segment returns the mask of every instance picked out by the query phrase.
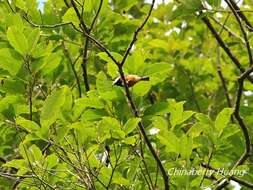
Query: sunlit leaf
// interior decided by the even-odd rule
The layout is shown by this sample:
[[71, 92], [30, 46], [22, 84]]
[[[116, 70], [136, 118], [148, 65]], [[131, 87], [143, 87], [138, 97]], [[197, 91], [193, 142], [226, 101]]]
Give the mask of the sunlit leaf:
[[21, 55], [25, 55], [28, 51], [28, 42], [26, 38], [22, 32], [18, 28], [14, 27], [9, 27], [7, 32], [7, 36], [8, 40], [14, 49], [20, 53]]

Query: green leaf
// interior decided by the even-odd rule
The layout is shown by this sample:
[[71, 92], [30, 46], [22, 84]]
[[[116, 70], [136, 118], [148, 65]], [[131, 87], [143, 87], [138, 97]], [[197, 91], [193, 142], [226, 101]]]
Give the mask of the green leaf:
[[[113, 62], [113, 60], [109, 57], [108, 56], [106, 53], [102, 52], [100, 53], [98, 53], [97, 56], [101, 59], [107, 63], [107, 73], [113, 78], [117, 78], [115, 77], [119, 76], [118, 69], [117, 65]], [[119, 54], [115, 52], [111, 52], [111, 53], [118, 62], [122, 59], [122, 56]]]
[[86, 121], [96, 120], [100, 120], [103, 118], [101, 117], [108, 116], [108, 113], [106, 111], [99, 109], [88, 109], [86, 110], [85, 110], [82, 116], [82, 119]]
[[118, 172], [115, 172], [115, 175], [112, 182], [113, 183], [117, 184], [121, 186], [126, 186], [130, 184], [130, 180], [126, 179], [127, 178], [122, 177], [122, 174]]
[[221, 0], [207, 0], [208, 3], [212, 6], [218, 7], [221, 3]]
[[[69, 127], [77, 130], [77, 137], [79, 141], [79, 143], [83, 144], [83, 143], [87, 142], [86, 141], [89, 137], [94, 138], [96, 138], [98, 134], [97, 133], [97, 129], [93, 126], [89, 124], [87, 124], [83, 122], [78, 122], [74, 123]], [[89, 131], [88, 133], [86, 132]]]
[[157, 103], [156, 103], [153, 105], [147, 108], [144, 113], [145, 116], [152, 115], [162, 115], [170, 112], [169, 104], [166, 102], [159, 102]]
[[195, 112], [191, 111], [184, 111], [184, 110], [183, 106], [185, 102], [180, 102], [176, 103], [175, 101], [171, 99], [172, 100], [168, 100], [170, 107], [169, 105], [170, 109], [170, 121], [173, 129], [176, 125], [177, 125], [181, 124], [191, 117]]
[[25, 11], [27, 11], [26, 4], [24, 0], [17, 0], [15, 3], [16, 6], [21, 9]]
[[2, 86], [0, 86], [0, 91], [4, 91], [7, 94], [24, 94], [25, 92], [25, 83], [24, 85], [23, 81], [18, 80], [4, 79], [2, 81]]
[[51, 154], [47, 156], [45, 160], [46, 162], [47, 169], [51, 169], [57, 165], [59, 161], [58, 156], [57, 158], [56, 154]]
[[25, 55], [28, 51], [28, 42], [26, 38], [22, 32], [18, 28], [14, 27], [9, 27], [7, 31], [7, 38], [10, 43], [14, 49], [20, 53], [21, 55]]
[[6, 70], [12, 75], [16, 75], [20, 69], [22, 65], [22, 62], [20, 57], [14, 50], [5, 48], [0, 50], [0, 64], [2, 68]]
[[123, 139], [125, 138], [125, 134], [123, 130], [122, 131], [121, 126], [119, 122], [119, 121], [114, 118], [110, 117], [104, 117], [100, 123], [99, 126], [99, 131], [102, 137], [103, 134], [107, 136], [112, 136], [114, 138], [119, 139]]
[[147, 64], [145, 62], [146, 56], [144, 51], [139, 49], [136, 49], [127, 59], [125, 65], [124, 63], [124, 67], [127, 72], [127, 73], [140, 75], [143, 71], [145, 68]]
[[197, 11], [201, 10], [202, 6], [202, 2], [198, 0], [183, 0], [182, 2], [184, 9], [188, 11], [192, 11], [193, 14], [196, 10]]
[[183, 114], [182, 122], [184, 122], [193, 116], [195, 113], [194, 111], [184, 111]]
[[152, 39], [149, 43], [150, 46], [156, 48], [161, 48], [165, 50], [166, 52], [169, 48], [169, 43], [166, 41], [159, 39]]
[[233, 109], [231, 108], [224, 108], [217, 116], [215, 122], [215, 127], [218, 131], [219, 132], [220, 132], [226, 127], [229, 122], [231, 118], [232, 112], [233, 114]]
[[185, 102], [181, 102], [175, 103], [177, 102], [170, 101], [170, 111], [171, 109], [170, 121], [173, 129], [177, 124], [179, 124], [183, 122], [183, 106]]
[[45, 59], [43, 62], [43, 63], [40, 68], [42, 69], [42, 73], [45, 75], [52, 73], [59, 65], [62, 59], [62, 55], [58, 52], [57, 53], [53, 53], [51, 54], [47, 57]]
[[108, 92], [106, 91], [111, 91], [113, 87], [112, 85], [112, 81], [109, 81], [106, 76], [103, 72], [99, 72], [97, 76], [96, 83], [97, 88], [99, 92], [99, 93]]
[[113, 62], [108, 62], [107, 65], [107, 71], [108, 75], [109, 75], [113, 78], [115, 78], [119, 76], [118, 70], [118, 66]]
[[64, 137], [68, 134], [70, 129], [68, 125], [65, 124], [65, 125], [60, 126], [57, 128], [57, 132], [55, 140], [56, 142], [61, 143], [64, 139]]
[[117, 6], [119, 10], [124, 10], [129, 11], [132, 7], [138, 3], [139, 2], [137, 2], [134, 0], [127, 0], [129, 1], [122, 0], [118, 0], [120, 1], [115, 1], [117, 2]]
[[[110, 57], [104, 52], [99, 52], [101, 53], [97, 53], [97, 56], [101, 59], [108, 63], [110, 63], [110, 62], [115, 64], [116, 65]], [[116, 60], [119, 61], [122, 59], [122, 55], [119, 54], [115, 52], [111, 52], [111, 53]]]
[[33, 121], [29, 120], [28, 120], [24, 118], [20, 117], [19, 116], [16, 120], [17, 125], [19, 125], [25, 129], [30, 132], [35, 132], [41, 128]]
[[140, 82], [135, 85], [134, 85], [133, 89], [133, 93], [138, 96], [142, 96], [141, 97], [147, 94], [151, 88], [151, 85], [149, 81], [142, 81]]
[[180, 142], [176, 135], [173, 132], [169, 131], [164, 131], [163, 133], [159, 133], [157, 136], [161, 143], [165, 145], [166, 145], [166, 150], [167, 152], [171, 152], [180, 153]]
[[23, 31], [24, 27], [23, 21], [20, 15], [21, 14], [15, 13], [17, 14], [11, 14], [7, 16], [6, 17], [6, 25], [9, 26], [14, 26], [20, 30], [21, 31]]
[[129, 145], [133, 145], [132, 146], [136, 144], [136, 141], [138, 141], [138, 136], [136, 135], [132, 136], [131, 136], [124, 139], [123, 142]]
[[59, 116], [59, 112], [61, 111], [61, 108], [64, 103], [65, 99], [65, 95], [66, 87], [61, 87], [61, 88], [55, 91], [49, 96], [46, 99], [41, 112], [40, 120], [42, 127], [47, 127], [47, 128], [56, 121], [56, 120]]
[[22, 99], [21, 98], [20, 96], [10, 95], [5, 97], [1, 99], [0, 100], [0, 112], [2, 112], [7, 109], [12, 105], [18, 105], [20, 104]]
[[28, 39], [28, 46], [30, 54], [32, 51], [33, 53], [33, 51], [36, 47], [40, 37], [40, 29], [38, 28], [34, 29], [29, 30], [30, 34], [29, 32]]
[[193, 147], [193, 142], [192, 138], [185, 135], [183, 135], [183, 136], [179, 138], [180, 144], [180, 151], [182, 158], [183, 158], [187, 160], [191, 159], [190, 158]]
[[210, 119], [207, 115], [201, 113], [198, 113], [195, 115], [196, 119], [199, 119], [197, 120], [204, 124], [212, 125], [212, 121]]
[[83, 108], [87, 107], [100, 109], [104, 108], [104, 105], [102, 101], [97, 97], [83, 97], [85, 98], [81, 98], [79, 99], [75, 102], [76, 106], [82, 106]]
[[154, 85], [158, 83], [162, 82], [168, 77], [170, 72], [171, 72], [173, 68], [172, 68], [171, 64], [163, 62], [159, 62], [159, 63], [146, 64], [143, 72], [145, 76], [149, 76], [150, 78], [150, 82], [153, 86]]
[[131, 118], [129, 119], [128, 119], [123, 128], [126, 134], [128, 134], [132, 132], [133, 130], [137, 128], [138, 124], [141, 120], [141, 118]]
[[29, 168], [25, 159], [14, 159], [2, 165], [2, 167], [9, 167], [18, 169], [17, 175], [22, 175], [29, 171]]
[[34, 144], [29, 148], [29, 155], [32, 157], [34, 162], [37, 161], [42, 161], [43, 157], [41, 150]]
[[78, 26], [79, 24], [79, 20], [77, 16], [73, 7], [69, 8], [63, 16], [62, 19], [64, 23], [72, 22], [73, 24]]
[[98, 73], [96, 77], [96, 86], [99, 93], [100, 97], [101, 98], [105, 100], [110, 100], [119, 99], [121, 98], [122, 100], [122, 97], [120, 93], [121, 92], [116, 89], [115, 89], [113, 85], [113, 81], [112, 80], [108, 80], [107, 76], [102, 71]]

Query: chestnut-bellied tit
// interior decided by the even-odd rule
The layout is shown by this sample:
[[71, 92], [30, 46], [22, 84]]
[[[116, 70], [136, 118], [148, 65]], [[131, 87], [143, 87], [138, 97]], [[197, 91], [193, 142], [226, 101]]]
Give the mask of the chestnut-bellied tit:
[[[128, 87], [132, 87], [133, 86], [140, 81], [149, 81], [149, 77], [145, 76], [141, 76], [143, 77], [137, 75], [133, 75], [129, 74], [130, 75], [125, 75], [125, 79], [128, 86]], [[121, 86], [122, 87], [124, 85], [122, 80], [121, 77], [117, 77], [113, 82], [113, 85]]]

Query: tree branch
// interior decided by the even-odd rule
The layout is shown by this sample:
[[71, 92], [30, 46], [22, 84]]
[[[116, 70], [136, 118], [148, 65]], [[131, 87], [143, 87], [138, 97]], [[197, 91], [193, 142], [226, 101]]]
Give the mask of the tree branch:
[[243, 27], [240, 19], [238, 15], [239, 15], [240, 11], [239, 13], [235, 11], [235, 10], [232, 4], [230, 3], [234, 0], [225, 0], [228, 5], [232, 11], [240, 27], [241, 31], [243, 35], [244, 40], [246, 44], [247, 49], [249, 58], [249, 62], [251, 66], [253, 63], [252, 55], [251, 50], [250, 44], [248, 38], [247, 34]]
[[[233, 169], [240, 165], [244, 163], [251, 154], [252, 149], [251, 148], [251, 142], [248, 129], [244, 122], [244, 121], [240, 115], [240, 105], [243, 89], [244, 84], [244, 80], [252, 73], [253, 69], [253, 64], [249, 69], [244, 72], [238, 79], [238, 84], [237, 99], [236, 99], [234, 115], [243, 133], [245, 141], [245, 151], [234, 165], [232, 168]], [[215, 190], [219, 190], [223, 188], [227, 185], [228, 185], [228, 181], [229, 180], [225, 179], [223, 181], [219, 183]]]
[[[142, 23], [136, 30], [133, 36], [133, 38], [125, 52], [125, 53], [119, 65], [117, 62], [116, 62], [121, 79], [123, 81], [123, 85], [125, 90], [126, 96], [133, 112], [134, 116], [138, 118], [139, 116], [138, 110], [137, 109], [131, 96], [129, 88], [126, 81], [124, 72], [123, 71], [123, 66], [130, 52], [130, 51], [137, 39], [137, 36], [148, 20], [152, 12], [154, 6], [155, 0], [153, 0], [149, 11], [146, 17]], [[164, 182], [164, 188], [165, 190], [169, 190], [169, 177], [161, 161], [151, 143], [151, 142], [148, 137], [142, 122], [140, 122], [139, 121], [138, 126], [146, 144], [148, 147], [160, 170], [161, 171]]]
[[226, 81], [223, 75], [221, 67], [220, 58], [220, 50], [218, 46], [216, 52], [216, 56], [217, 54], [216, 62], [217, 72], [221, 82], [223, 89], [224, 93], [227, 103], [228, 107], [232, 108], [232, 104], [229, 94], [227, 87]]
[[246, 24], [247, 28], [251, 31], [253, 31], [253, 28], [251, 24], [247, 18], [244, 14], [243, 11], [241, 11], [237, 4], [233, 1], [235, 0], [229, 0], [225, 2], [229, 2], [231, 6], [232, 6], [234, 11], [236, 11], [236, 12], [239, 16]]
[[[230, 179], [237, 182], [241, 185], [245, 185], [243, 186], [248, 187], [253, 188], [253, 184], [245, 180], [239, 178], [235, 176], [230, 176], [229, 179]], [[213, 170], [214, 172], [218, 172], [218, 169], [215, 168], [205, 163], [202, 163], [201, 166], [210, 170]]]
[[71, 1], [72, 5], [79, 20], [82, 30], [83, 37], [85, 38], [84, 41], [83, 54], [83, 58], [81, 66], [83, 71], [83, 78], [85, 86], [86, 91], [87, 93], [90, 89], [90, 85], [89, 87], [87, 68], [88, 54], [89, 40], [90, 40], [89, 36], [93, 28], [96, 21], [101, 10], [102, 4], [103, 4], [103, 0], [100, 0], [99, 8], [98, 9], [93, 19], [90, 27], [88, 29], [88, 27], [85, 23], [83, 18], [78, 9], [74, 1], [72, 0]]
[[224, 25], [217, 20], [216, 18], [212, 17], [211, 18], [212, 20], [223, 28], [224, 28], [224, 29], [229, 35], [233, 36], [238, 39], [243, 43], [245, 44], [244, 40], [242, 39], [244, 38], [242, 38], [231, 30], [230, 28], [225, 25]]
[[132, 40], [126, 50], [122, 60], [120, 64], [123, 66], [132, 48], [134, 44], [137, 40], [138, 33], [141, 31], [147, 22], [149, 18], [150, 17], [154, 6], [155, 0], [152, 0], [152, 3], [148, 13], [146, 17], [142, 23], [136, 30], [134, 33]]
[[[245, 71], [245, 70], [239, 61], [232, 53], [228, 47], [217, 32], [212, 25], [207, 17], [202, 17], [202, 21], [206, 24], [209, 29], [214, 37], [215, 37], [218, 43], [226, 53], [233, 62], [241, 72], [242, 73], [246, 72]], [[252, 84], [253, 82], [253, 78], [251, 76], [247, 76], [247, 78]]]
[[36, 25], [33, 21], [29, 20], [27, 13], [26, 15], [23, 16], [23, 17], [28, 23], [34, 27], [45, 28], [55, 28], [67, 25], [71, 25], [73, 23], [69, 22], [65, 23], [60, 23], [49, 25], [41, 24], [43, 25], [37, 24]]
[[93, 19], [89, 29], [90, 29], [91, 32], [95, 24], [101, 10], [103, 4], [103, 0], [100, 0], [100, 3], [97, 11]]
[[71, 0], [71, 3], [79, 20], [80, 21], [80, 25], [83, 31], [84, 30], [86, 32], [90, 31], [89, 30], [85, 23], [84, 22], [84, 21], [76, 5], [74, 0]]
[[75, 77], [78, 89], [78, 92], [80, 98], [82, 96], [81, 91], [81, 87], [80, 82], [76, 69], [75, 69], [73, 61], [68, 50], [63, 41], [62, 40], [62, 45], [64, 52], [66, 56], [69, 61], [71, 68]]

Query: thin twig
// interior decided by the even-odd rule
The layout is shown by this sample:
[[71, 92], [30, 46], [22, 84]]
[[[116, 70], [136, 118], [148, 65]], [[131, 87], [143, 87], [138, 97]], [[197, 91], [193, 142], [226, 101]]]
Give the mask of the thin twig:
[[[207, 165], [211, 165], [210, 164], [214, 151], [214, 147], [215, 149], [214, 144], [212, 144], [211, 151], [209, 155]], [[201, 187], [204, 181], [204, 179], [206, 176], [208, 169], [207, 167], [205, 171], [205, 172], [201, 181], [199, 187]]]
[[248, 38], [247, 34], [242, 25], [241, 21], [239, 17], [239, 13], [236, 12], [234, 7], [231, 3], [234, 1], [232, 0], [225, 0], [228, 5], [232, 11], [238, 23], [240, 28], [243, 35], [244, 41], [245, 41], [248, 53], [249, 60], [249, 64], [251, 65], [253, 64], [253, 60], [252, 55], [251, 48]]
[[74, 0], [71, 0], [71, 3], [79, 20], [80, 21], [80, 25], [83, 31], [85, 31], [87, 34], [89, 30], [88, 28], [84, 22], [84, 21], [78, 9]]
[[[239, 183], [239, 184], [244, 186], [253, 188], [253, 184], [245, 180], [239, 178], [235, 176], [230, 176], [229, 179], [230, 179]], [[211, 166], [206, 164], [207, 163], [202, 163], [201, 166], [208, 169], [213, 171], [217, 173], [219, 172], [219, 170]]]
[[[82, 16], [82, 13], [80, 15], [80, 13], [74, 1], [72, 0], [71, 0], [72, 6], [73, 6], [80, 23], [84, 39], [83, 54], [83, 58], [81, 66], [83, 71], [83, 78], [86, 91], [87, 93], [90, 89], [90, 85], [89, 87], [87, 68], [88, 54], [89, 40], [90, 40], [89, 36], [93, 28], [96, 21], [101, 10], [102, 4], [103, 4], [103, 0], [100, 0], [100, 3], [97, 11], [93, 19], [90, 27], [89, 27], [86, 25]], [[82, 7], [82, 11], [83, 13], [83, 5]]]
[[[242, 73], [246, 72], [245, 71], [245, 70], [239, 61], [234, 55], [225, 43], [217, 32], [212, 25], [207, 17], [203, 16], [205, 17], [202, 17], [202, 21], [206, 24], [209, 29], [214, 37], [215, 37], [218, 43], [226, 53], [228, 56], [233, 62], [241, 72]], [[247, 78], [252, 84], [253, 82], [253, 78], [251, 76], [247, 76]]]
[[76, 69], [75, 69], [73, 61], [69, 52], [66, 46], [65, 45], [65, 44], [62, 40], [62, 46], [65, 54], [70, 64], [72, 70], [75, 77], [78, 89], [78, 93], [80, 98], [82, 96], [81, 91], [81, 86], [80, 82]]
[[70, 6], [68, 2], [66, 1], [68, 0], [63, 0], [66, 6], [66, 7], [70, 8]]
[[152, 3], [148, 13], [146, 17], [140, 26], [138, 27], [134, 33], [132, 40], [126, 50], [122, 60], [120, 64], [123, 66], [132, 48], [134, 44], [137, 40], [137, 37], [139, 33], [143, 28], [147, 22], [149, 18], [150, 17], [154, 6], [155, 0], [152, 0]]
[[233, 36], [238, 39], [244, 44], [245, 44], [244, 40], [242, 39], [244, 38], [242, 38], [231, 30], [230, 28], [225, 25], [224, 25], [217, 20], [216, 18], [212, 17], [210, 17], [212, 20], [223, 28], [224, 28], [224, 29], [229, 35]]
[[87, 65], [88, 58], [88, 54], [89, 38], [87, 37], [85, 37], [83, 51], [83, 58], [81, 66], [82, 68], [83, 74], [83, 78], [85, 86], [86, 91], [87, 93], [90, 89], [90, 88], [88, 80]]
[[9, 1], [10, 0], [6, 0], [7, 3], [12, 12], [15, 13], [15, 11], [12, 7]]
[[28, 23], [34, 27], [45, 28], [54, 28], [61, 27], [67, 25], [71, 25], [71, 22], [63, 23], [54, 24], [50, 25], [43, 24], [39, 25], [41, 24], [36, 24], [30, 20], [29, 19], [27, 15], [23, 16], [23, 17]]
[[103, 4], [103, 0], [100, 0], [100, 3], [97, 11], [92, 21], [89, 29], [90, 29], [91, 32], [95, 24], [101, 10]]
[[239, 16], [246, 24], [249, 30], [252, 31], [253, 31], [253, 28], [251, 24], [247, 18], [244, 14], [243, 11], [241, 11], [239, 7], [234, 1], [235, 0], [229, 0], [230, 5], [234, 8], [233, 9]]
[[[251, 146], [251, 142], [248, 129], [243, 120], [240, 114], [240, 108], [242, 95], [243, 91], [244, 81], [247, 77], [248, 76], [252, 73], [253, 69], [253, 64], [249, 69], [244, 72], [238, 79], [238, 84], [237, 99], [236, 99], [234, 115], [243, 133], [245, 141], [245, 150], [244, 152], [238, 160], [233, 166], [231, 170], [244, 163], [251, 154], [252, 149]], [[228, 185], [228, 181], [229, 180], [225, 179], [219, 183], [215, 189], [215, 190], [219, 190], [223, 188]]]
[[152, 189], [154, 189], [152, 188], [156, 186], [153, 185], [153, 182], [151, 178], [150, 173], [148, 169], [148, 166], [146, 162], [144, 157], [144, 153], [142, 145], [142, 137], [140, 140], [140, 154], [136, 151], [135, 150], [136, 156], [137, 154], [140, 158], [143, 164], [146, 171], [146, 173], [148, 177], [147, 183], [149, 181], [151, 185]]
[[[144, 172], [142, 172], [141, 173], [144, 179], [148, 186], [148, 188], [149, 190], [153, 190], [152, 186], [149, 182]], [[143, 170], [140, 164], [139, 166], [141, 170], [142, 171]]]
[[240, 115], [240, 105], [243, 89], [244, 84], [244, 80], [252, 73], [253, 69], [253, 64], [249, 69], [244, 72], [238, 79], [238, 89], [236, 102], [235, 107], [234, 115], [238, 122], [240, 126], [244, 136], [245, 142], [245, 151], [244, 153], [234, 166], [235, 167], [242, 164], [248, 157], [251, 153], [251, 142], [248, 129], [244, 122], [244, 121]]
[[219, 47], [217, 47], [216, 54], [217, 55], [216, 58], [216, 62], [217, 72], [221, 82], [223, 89], [224, 93], [227, 103], [228, 107], [232, 108], [232, 104], [229, 94], [225, 78], [224, 78], [221, 67], [220, 58], [220, 51]]

